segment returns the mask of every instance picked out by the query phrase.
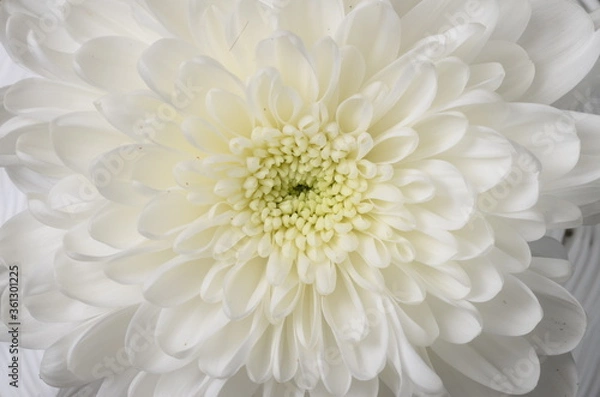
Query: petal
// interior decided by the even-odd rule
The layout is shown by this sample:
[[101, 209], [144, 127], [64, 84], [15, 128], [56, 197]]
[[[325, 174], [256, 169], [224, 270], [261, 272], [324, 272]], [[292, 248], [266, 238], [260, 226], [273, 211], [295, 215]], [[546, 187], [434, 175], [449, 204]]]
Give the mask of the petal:
[[337, 338], [358, 341], [362, 340], [366, 335], [367, 330], [365, 326], [367, 321], [366, 314], [366, 309], [363, 305], [358, 290], [348, 278], [348, 277], [342, 274], [340, 282], [338, 282], [334, 291], [322, 298], [322, 305], [323, 315], [336, 337]]
[[[178, 191], [168, 191], [154, 197], [142, 210], [137, 221], [137, 228], [139, 233], [151, 239], [160, 239], [172, 234], [202, 215], [204, 208], [190, 203], [187, 199], [185, 193]], [[177, 208], [177, 212], [169, 211], [169, 209]]]
[[456, 112], [449, 112], [445, 113], [436, 113], [433, 115], [425, 117], [413, 126], [419, 137], [419, 146], [415, 152], [409, 157], [412, 159], [418, 159], [432, 157], [445, 151], [453, 147], [463, 138], [467, 131], [468, 123], [468, 119], [460, 113]]
[[[532, 1], [532, 16], [527, 28], [519, 40], [519, 44], [524, 47], [532, 59], [536, 66], [535, 78], [532, 86], [524, 96], [525, 101], [550, 104], [568, 92], [587, 75], [600, 55], [600, 33], [595, 31], [593, 22], [584, 9], [577, 4], [560, 0]], [[569, 75], [564, 75], [563, 70], [570, 70]], [[546, 29], [550, 25], [553, 29]], [[562, 34], [563, 30], [569, 34]]]
[[458, 263], [450, 262], [435, 266], [430, 266], [415, 262], [408, 268], [410, 273], [414, 277], [420, 280], [427, 289], [427, 291], [435, 295], [450, 299], [463, 299], [470, 291], [471, 287], [471, 283], [466, 273]]
[[469, 378], [495, 390], [511, 394], [523, 394], [534, 389], [538, 382], [540, 374], [540, 363], [537, 355], [531, 345], [522, 338], [491, 336], [484, 333], [467, 345], [455, 345], [439, 340], [431, 349], [445, 362]]
[[393, 339], [397, 340], [398, 344], [397, 350], [399, 357], [399, 362], [396, 369], [399, 373], [406, 374], [409, 379], [417, 390], [421, 390], [431, 395], [440, 395], [444, 392], [444, 387], [440, 378], [423, 357], [422, 352], [416, 349], [407, 339], [399, 322], [394, 317], [390, 316]]
[[56, 290], [52, 290], [44, 293], [30, 295], [24, 298], [24, 304], [28, 309], [33, 317], [38, 320], [44, 322], [72, 322], [83, 321], [96, 316], [106, 313], [106, 309], [90, 306], [68, 297]]
[[259, 257], [247, 262], [234, 266], [227, 274], [224, 280], [223, 290], [224, 294], [224, 310], [227, 316], [233, 320], [237, 320], [243, 318], [251, 313], [265, 297], [268, 291], [269, 284], [265, 276], [264, 265], [265, 260]]
[[62, 82], [59, 82], [37, 78], [23, 79], [11, 86], [4, 96], [4, 105], [6, 109], [15, 114], [21, 114], [38, 120], [47, 121], [63, 114], [79, 111], [86, 111], [93, 110], [93, 104], [97, 94], [93, 91], [73, 86]]
[[529, 265], [531, 261], [531, 252], [525, 239], [520, 236], [514, 228], [510, 226], [507, 221], [490, 220], [496, 237], [495, 247], [488, 253], [488, 258], [501, 270], [513, 273], [518, 273], [526, 269]]
[[336, 117], [341, 132], [350, 134], [359, 133], [367, 130], [371, 122], [373, 114], [373, 108], [370, 102], [364, 97], [360, 95], [355, 95], [342, 102], [338, 107]]
[[366, 76], [372, 75], [396, 59], [400, 45], [401, 28], [399, 18], [389, 3], [377, 0], [360, 2], [344, 19], [335, 33], [336, 42], [341, 46], [348, 45], [355, 46], [361, 53], [366, 62]]
[[507, 42], [515, 42], [524, 32], [530, 20], [532, 11], [530, 2], [525, 2], [518, 0], [505, 0], [498, 3], [500, 15], [498, 19], [498, 22], [492, 35], [492, 39], [497, 40], [503, 40]]
[[417, 147], [421, 145], [420, 141], [421, 135], [413, 130], [406, 128], [393, 128], [376, 136], [374, 140], [373, 148], [369, 151], [365, 157], [368, 160], [376, 164], [393, 164], [402, 160], [413, 153]]
[[[410, 46], [422, 38], [430, 35], [430, 32], [443, 33], [454, 27], [461, 27], [469, 24], [473, 24], [477, 23], [486, 28], [482, 35], [482, 40], [486, 40], [492, 32], [499, 18], [499, 7], [497, 2], [485, 0], [477, 3], [464, 3], [463, 1], [443, 0], [425, 0], [416, 5], [402, 17], [403, 24], [402, 29], [402, 33], [403, 47]], [[421, 21], [417, 24], [413, 21]]]
[[136, 19], [130, 5], [122, 3], [118, 0], [106, 0], [102, 4], [86, 2], [73, 3], [69, 3], [70, 9], [65, 7], [70, 12], [65, 12], [64, 19], [65, 28], [73, 39], [79, 43], [84, 43], [94, 38], [119, 35], [137, 37], [144, 40], [154, 41], [155, 35], [151, 34], [149, 30], [142, 26]]
[[431, 362], [436, 371], [442, 379], [447, 392], [451, 393], [450, 396], [466, 396], [489, 397], [503, 397], [507, 394], [491, 389], [485, 384], [479, 383], [465, 376], [451, 365], [442, 360], [434, 353], [430, 353]]
[[208, 338], [205, 342], [198, 345], [197, 355], [199, 368], [208, 375], [215, 378], [229, 378], [239, 371], [241, 367], [245, 364], [250, 348], [257, 336], [262, 333], [267, 325], [261, 319], [253, 321], [252, 317], [246, 317], [245, 319], [228, 323], [226, 326], [217, 333]]
[[490, 301], [474, 304], [481, 314], [484, 330], [490, 334], [494, 334], [510, 336], [519, 336], [527, 334], [535, 328], [545, 316], [545, 314], [539, 301], [530, 289], [522, 282], [510, 275], [506, 275], [502, 290]]
[[518, 276], [536, 295], [544, 312], [543, 318], [534, 331], [528, 336], [530, 340], [539, 350], [541, 354], [550, 355], [558, 355], [570, 352], [579, 344], [586, 330], [587, 320], [584, 310], [576, 299], [562, 287], [554, 282], [533, 272], [527, 272]]
[[346, 395], [348, 397], [379, 397], [379, 386], [380, 382], [378, 378], [374, 378], [370, 380], [364, 381], [353, 380], [352, 384]]
[[[130, 142], [126, 136], [116, 131], [96, 114], [86, 112], [84, 113], [72, 113], [56, 119], [51, 123], [51, 137], [56, 153], [65, 165], [77, 172], [87, 175], [92, 162], [102, 154], [118, 147], [122, 144]], [[122, 168], [127, 157], [123, 149], [123, 155], [119, 156], [117, 151], [114, 157], [105, 157], [105, 167], [103, 175], [111, 178], [117, 168]], [[92, 141], [95, 145], [89, 145]]]
[[126, 37], [113, 36], [93, 39], [88, 41], [77, 51], [75, 65], [77, 71], [83, 79], [92, 85], [108, 92], [124, 92], [146, 87], [137, 71], [137, 62], [147, 46], [137, 40]]
[[209, 113], [217, 124], [231, 135], [236, 136], [249, 136], [253, 128], [253, 120], [245, 102], [238, 96], [226, 91], [218, 89], [211, 89], [206, 96], [206, 106]]
[[[303, 2], [287, 2], [285, 7], [283, 7], [277, 18], [278, 24], [278, 29], [285, 30], [298, 34], [307, 47], [310, 47], [321, 38], [332, 34], [338, 26], [344, 17], [343, 1], [337, 0], [308, 0]], [[311, 21], [310, 26], [305, 23], [309, 20]]]
[[106, 275], [110, 278], [122, 284], [140, 284], [144, 282], [156, 268], [173, 258], [175, 255], [170, 248], [165, 249], [162, 245], [149, 244], [132, 250], [128, 250], [114, 256], [107, 260], [104, 269]]
[[431, 296], [426, 299], [439, 326], [440, 333], [439, 337], [450, 343], [459, 344], [467, 343], [479, 336], [483, 329], [482, 320], [476, 307], [466, 302], [456, 301], [458, 302], [446, 302]]
[[[186, 361], [174, 358], [166, 353], [158, 346], [156, 341], [157, 321], [161, 310], [153, 305], [146, 303], [142, 303], [138, 308], [131, 320], [124, 338], [128, 359], [132, 366], [144, 371], [140, 373], [158, 373], [176, 370], [186, 365]], [[130, 389], [134, 389], [139, 387], [134, 379]]]
[[149, 8], [153, 15], [158, 21], [175, 35], [187, 39], [191, 39], [191, 35], [188, 22], [189, 7], [185, 0], [173, 1], [167, 4], [159, 0], [144, 0], [143, 3]]
[[[200, 294], [200, 290], [203, 278], [214, 264], [214, 260], [211, 258], [191, 259], [187, 257], [176, 257], [157, 268], [150, 277], [147, 278], [144, 283], [144, 297], [150, 302], [162, 307], [170, 307], [181, 304]], [[177, 289], [172, 287], [177, 285]]]
[[139, 214], [139, 210], [135, 209], [115, 203], [109, 202], [90, 218], [88, 227], [90, 236], [96, 240], [114, 248], [121, 249], [129, 248], [142, 242], [144, 239], [138, 232], [135, 226]]
[[529, 243], [533, 257], [530, 269], [531, 270], [556, 282], [565, 282], [570, 279], [573, 273], [573, 267], [568, 258], [568, 254], [564, 245], [559, 240], [546, 236], [538, 240]]
[[[528, 53], [520, 46], [507, 41], [489, 41], [478, 56], [477, 61], [482, 62], [497, 62], [501, 64], [505, 74], [500, 86], [496, 90], [506, 101], [513, 101], [519, 99], [529, 88], [533, 82], [536, 71], [534, 63], [529, 57]], [[520, 2], [513, 7], [522, 7], [520, 4], [528, 5], [528, 3]], [[512, 20], [513, 16], [506, 18]]]
[[[197, 49], [187, 42], [181, 40], [164, 38], [154, 43], [147, 49], [142, 54], [138, 64], [139, 73], [149, 87], [166, 99], [170, 99], [174, 106], [181, 109], [185, 99], [183, 90], [176, 85], [181, 66], [187, 61], [198, 55]], [[170, 10], [176, 8], [171, 4]], [[157, 4], [160, 2], [152, 1]]]
[[470, 260], [460, 262], [463, 269], [467, 274], [470, 280], [471, 289], [466, 299], [471, 302], [486, 302], [495, 297], [502, 289], [504, 281], [502, 274], [490, 261], [484, 258], [475, 258]]
[[[129, 308], [114, 312], [96, 321], [94, 325], [80, 335], [74, 345], [70, 350], [67, 359], [67, 366], [78, 377], [89, 381], [97, 378], [101, 370], [106, 370], [105, 365], [102, 361], [105, 357], [119, 357], [124, 353], [123, 344], [128, 325], [135, 311], [135, 307], [129, 307]], [[128, 360], [123, 360], [119, 359], [120, 368], [129, 366]], [[97, 342], [102, 340], [102, 344]]]
[[[193, 358], [190, 353], [195, 353], [199, 344], [204, 343], [213, 335], [220, 332], [230, 321], [223, 312], [221, 304], [213, 304], [207, 303], [198, 297], [180, 305], [172, 308], [164, 309], [160, 312], [156, 325], [155, 333], [157, 342], [161, 350], [170, 356], [184, 359], [187, 357]], [[173, 324], [179, 325], [173, 328]]]
[[565, 355], [544, 357], [545, 359], [542, 363], [540, 380], [535, 390], [523, 396], [526, 397], [545, 397], [553, 395], [568, 397], [576, 397], [579, 386], [579, 381], [576, 368], [575, 363], [571, 354], [563, 354]]
[[138, 286], [127, 286], [119, 284], [105, 277], [101, 264], [92, 264], [88, 262], [77, 261], [67, 257], [67, 256], [60, 252], [55, 259], [55, 273], [56, 281], [61, 291], [66, 295], [72, 298], [93, 306], [118, 308], [124, 306], [138, 303], [141, 299], [140, 290]]
[[424, 302], [416, 305], [411, 304], [407, 305], [400, 305], [393, 309], [393, 313], [401, 325], [406, 338], [413, 346], [430, 346], [440, 335], [440, 329], [428, 302]]
[[271, 67], [275, 68], [281, 75], [282, 80], [285, 85], [293, 88], [308, 103], [313, 103], [316, 99], [319, 91], [318, 82], [311, 60], [301, 40], [296, 36], [288, 32], [282, 32], [271, 38], [263, 41], [259, 44], [256, 50], [256, 56], [259, 66], [264, 68]]

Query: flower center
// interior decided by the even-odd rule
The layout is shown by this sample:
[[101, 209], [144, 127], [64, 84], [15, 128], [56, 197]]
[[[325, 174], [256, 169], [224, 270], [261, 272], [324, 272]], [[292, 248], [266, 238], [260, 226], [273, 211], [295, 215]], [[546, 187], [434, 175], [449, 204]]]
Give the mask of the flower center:
[[356, 134], [341, 133], [336, 123], [329, 123], [323, 126], [316, 123], [306, 123], [306, 128], [288, 125], [282, 128], [256, 127], [249, 138], [237, 138], [231, 141], [230, 149], [243, 165], [239, 194], [227, 198], [233, 208], [241, 212], [233, 222], [249, 235], [268, 234], [273, 242], [291, 255], [299, 251], [306, 252], [329, 243], [338, 236], [350, 233], [357, 226], [357, 215], [369, 211], [373, 206], [364, 201], [363, 194], [368, 188], [368, 179], [374, 174], [377, 167], [365, 160], [357, 160], [358, 147]]

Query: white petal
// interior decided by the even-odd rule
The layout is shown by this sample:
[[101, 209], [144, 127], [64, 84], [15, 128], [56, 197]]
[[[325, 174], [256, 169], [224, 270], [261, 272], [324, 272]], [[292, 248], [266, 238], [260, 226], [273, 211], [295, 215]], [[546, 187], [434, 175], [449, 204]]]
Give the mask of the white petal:
[[492, 35], [492, 39], [497, 40], [504, 40], [508, 42], [515, 42], [524, 32], [531, 17], [532, 9], [530, 2], [525, 2], [518, 0], [505, 0], [498, 3], [500, 15], [498, 19], [498, 22]]
[[428, 302], [424, 302], [416, 305], [412, 304], [397, 306], [392, 313], [396, 315], [394, 319], [398, 321], [401, 326], [406, 339], [414, 346], [429, 346], [440, 336], [440, 329]]
[[123, 3], [118, 0], [107, 0], [100, 4], [92, 2], [68, 3], [72, 7], [65, 14], [65, 27], [71, 37], [76, 41], [83, 44], [89, 40], [99, 37], [112, 36], [130, 36], [137, 37], [144, 40], [152, 41], [156, 37], [148, 30], [141, 26], [135, 18], [130, 5]]
[[541, 354], [556, 355], [567, 353], [574, 349], [582, 339], [587, 325], [587, 320], [584, 310], [574, 297], [562, 287], [549, 279], [532, 272], [527, 272], [519, 276], [536, 295], [544, 312], [544, 316], [539, 324], [529, 337], [531, 342], [538, 348]]
[[138, 286], [127, 286], [119, 284], [107, 278], [104, 274], [101, 264], [97, 263], [95, 264], [87, 262], [76, 261], [59, 252], [55, 260], [55, 267], [56, 281], [63, 293], [72, 298], [94, 306], [117, 308], [138, 303], [141, 299], [140, 290]]
[[460, 263], [463, 269], [467, 274], [471, 282], [471, 289], [466, 299], [471, 302], [483, 302], [488, 301], [496, 296], [501, 290], [503, 286], [503, 277], [501, 273], [490, 261], [485, 258], [475, 258], [468, 261], [461, 261]]
[[273, 287], [271, 294], [271, 301], [268, 308], [271, 317], [277, 320], [282, 319], [290, 315], [296, 308], [299, 299], [304, 299], [304, 288], [299, 282], [298, 277], [293, 273], [291, 273], [283, 284], [279, 286]]
[[422, 302], [426, 296], [426, 292], [422, 282], [419, 281], [403, 270], [401, 265], [393, 264], [381, 270], [381, 271], [387, 287], [393, 298], [402, 303], [410, 304], [414, 304]]
[[530, 270], [542, 275], [556, 282], [564, 282], [571, 278], [573, 271], [573, 266], [569, 260], [566, 249], [562, 243], [550, 237], [546, 236], [541, 239], [529, 243], [533, 256]]
[[29, 310], [32, 316], [40, 321], [47, 322], [73, 322], [82, 321], [106, 313], [106, 309], [90, 306], [76, 300], [69, 298], [57, 290], [53, 290], [39, 294], [31, 295], [24, 298], [24, 304]]
[[[153, 198], [143, 209], [139, 215], [137, 226], [139, 233], [151, 239], [159, 239], [171, 234], [188, 224], [202, 215], [204, 208], [190, 203], [183, 192], [177, 191], [168, 191]], [[173, 208], [177, 208], [176, 213], [168, 210]]]
[[206, 106], [209, 113], [217, 125], [221, 127], [230, 134], [234, 136], [249, 136], [253, 128], [253, 119], [245, 103], [242, 98], [227, 91], [219, 89], [211, 89], [206, 95]]
[[507, 275], [505, 278], [503, 288], [491, 301], [474, 304], [481, 314], [484, 330], [489, 333], [494, 334], [510, 336], [519, 336], [527, 334], [533, 330], [540, 322], [545, 315], [539, 301], [527, 286], [513, 276]]
[[318, 342], [322, 323], [322, 317], [320, 304], [320, 300], [315, 289], [310, 286], [305, 286], [303, 294], [293, 315], [293, 319], [295, 327], [295, 332], [299, 342], [305, 348], [313, 347]]
[[[160, 312], [156, 326], [155, 334], [157, 342], [161, 350], [171, 356], [179, 358], [186, 358], [192, 353], [196, 351], [199, 344], [204, 343], [213, 335], [220, 332], [230, 321], [224, 313], [220, 304], [210, 304], [203, 301], [202, 299], [196, 298], [176, 307], [164, 309]], [[173, 324], [179, 325], [173, 328]]]
[[156, 385], [156, 388], [154, 392], [154, 397], [168, 397], [173, 395], [192, 396], [197, 396], [201, 395], [202, 391], [206, 386], [208, 377], [200, 371], [196, 364], [193, 362], [185, 367], [169, 373], [162, 375]]
[[328, 395], [345, 395], [351, 385], [352, 377], [348, 367], [341, 357], [341, 353], [334, 337], [329, 328], [323, 329], [323, 343], [331, 347], [330, 352], [334, 360], [327, 360], [319, 359], [317, 363], [319, 373], [325, 390], [319, 391], [319, 386], [315, 391], [317, 396], [320, 394], [324, 397]]
[[173, 1], [168, 4], [158, 0], [144, 0], [144, 2], [156, 18], [166, 27], [177, 36], [182, 37], [187, 39], [191, 38], [189, 27], [190, 21], [188, 19], [189, 6], [185, 0]]
[[[505, 41], [489, 41], [478, 56], [477, 61], [486, 62], [499, 62], [502, 66], [505, 75], [501, 84], [497, 91], [505, 100], [510, 101], [519, 99], [529, 88], [534, 80], [535, 72], [535, 66], [526, 51], [521, 47], [513, 43]], [[529, 3], [521, 2], [512, 7], [520, 7], [522, 3], [527, 7]], [[512, 16], [505, 19], [513, 20]]]
[[535, 351], [528, 342], [521, 338], [490, 336], [484, 333], [472, 342], [466, 345], [454, 345], [440, 340], [431, 348], [440, 358], [460, 372], [471, 379], [495, 390], [511, 394], [523, 394], [532, 390], [537, 385], [540, 373], [540, 363]]
[[357, 93], [362, 85], [366, 75], [366, 62], [360, 51], [355, 47], [346, 46], [341, 49], [341, 61], [339, 81], [339, 99], [342, 100], [347, 98]]
[[491, 224], [494, 229], [494, 233], [496, 237], [495, 246], [487, 256], [499, 269], [516, 273], [523, 271], [528, 267], [531, 261], [531, 252], [525, 239], [520, 236], [515, 229], [510, 226], [508, 222], [495, 220], [491, 220]]
[[379, 390], [379, 386], [380, 382], [378, 378], [376, 378], [369, 380], [365, 381], [361, 381], [353, 380], [352, 384], [346, 395], [348, 397], [380, 397]]
[[364, 307], [357, 289], [347, 276], [342, 275], [341, 279], [333, 292], [322, 299], [322, 305], [323, 315], [329, 325], [337, 338], [359, 341], [366, 336], [366, 312], [367, 308]]
[[[499, 18], [499, 7], [497, 2], [487, 0], [476, 3], [465, 3], [460, 1], [446, 0], [425, 0], [418, 4], [403, 16], [402, 39], [404, 47], [412, 45], [422, 38], [432, 34], [429, 32], [443, 33], [454, 27], [461, 27], [470, 24], [480, 24], [487, 29], [481, 33], [481, 40], [486, 40], [492, 32]], [[421, 21], [417, 24], [413, 21]]]
[[[509, 172], [511, 168], [514, 150], [512, 145], [505, 137], [498, 133], [487, 128], [470, 126], [468, 133], [460, 142], [446, 152], [445, 156], [461, 173], [470, 183], [476, 191], [480, 193], [489, 190], [498, 184]], [[469, 114], [470, 119], [473, 117]]]
[[250, 314], [265, 297], [268, 292], [269, 285], [265, 276], [264, 265], [265, 260], [259, 257], [244, 263], [234, 266], [227, 274], [224, 280], [223, 290], [224, 294], [224, 310], [227, 315], [235, 321]]
[[412, 128], [417, 132], [419, 139], [419, 146], [415, 152], [409, 157], [412, 159], [416, 159], [432, 157], [449, 149], [458, 143], [467, 132], [468, 120], [465, 116], [457, 112], [448, 112], [446, 113], [438, 113], [424, 118], [415, 124]]
[[417, 390], [418, 389], [432, 395], [441, 395], [444, 389], [441, 379], [422, 356], [422, 350], [419, 350], [407, 340], [401, 326], [396, 319], [391, 318], [391, 322], [392, 334], [398, 342], [398, 347], [397, 351], [400, 359], [400, 368], [395, 368], [399, 373], [406, 374]]
[[112, 257], [106, 261], [104, 270], [106, 275], [110, 278], [122, 284], [142, 284], [152, 272], [158, 267], [176, 256], [168, 246], [166, 250], [164, 245], [151, 243], [134, 249], [125, 251]]
[[25, 115], [39, 120], [48, 121], [60, 115], [77, 111], [93, 110], [93, 104], [96, 96], [93, 91], [81, 88], [77, 88], [65, 83], [36, 78], [22, 80], [11, 86], [4, 96], [4, 106], [13, 113]]
[[145, 85], [137, 71], [137, 61], [147, 47], [142, 43], [132, 38], [115, 36], [98, 38], [88, 41], [76, 52], [76, 69], [83, 79], [92, 85], [109, 92], [123, 92], [143, 88]]
[[[344, 16], [343, 3], [339, 0], [308, 0], [303, 2], [287, 2], [278, 16], [277, 20], [279, 29], [293, 32], [299, 35], [307, 47], [311, 47], [317, 41], [325, 36], [333, 34]], [[310, 20], [310, 24], [305, 23]]]
[[[570, 2], [560, 0], [538, 1], [532, 1], [533, 10], [531, 19], [524, 33], [519, 40], [519, 44], [525, 48], [536, 65], [536, 72], [533, 84], [523, 98], [528, 101], [549, 104], [554, 102], [573, 88], [591, 69], [600, 55], [600, 33], [595, 31], [593, 22], [584, 9], [578, 5]], [[565, 75], [563, 70], [570, 70], [569, 74]], [[546, 29], [550, 25], [553, 29]], [[560, 32], [569, 32], [564, 34]]]
[[344, 19], [335, 33], [336, 40], [340, 46], [351, 45], [359, 49], [367, 63], [366, 76], [372, 75], [396, 59], [400, 45], [401, 30], [400, 25], [400, 20], [390, 5], [386, 2], [377, 0], [358, 3]]
[[309, 56], [302, 42], [297, 37], [290, 33], [280, 33], [273, 38], [262, 41], [257, 48], [256, 58], [260, 67], [272, 67], [279, 71], [284, 84], [295, 89], [307, 103], [311, 103], [315, 101], [319, 92], [317, 78]]
[[127, 358], [121, 360], [121, 354], [125, 352], [123, 348], [125, 335], [129, 322], [135, 312], [135, 307], [129, 307], [129, 308], [111, 313], [111, 314], [100, 319], [91, 327], [79, 337], [74, 346], [69, 352], [67, 360], [67, 366], [76, 376], [89, 381], [97, 378], [100, 371], [107, 372], [103, 360], [106, 357], [118, 357], [120, 368], [130, 366]]
[[390, 164], [397, 163], [413, 153], [420, 144], [421, 135], [411, 129], [405, 128], [394, 128], [375, 136], [373, 148], [367, 154], [365, 158], [376, 164]]
[[466, 302], [456, 301], [458, 302], [446, 302], [431, 296], [426, 299], [432, 311], [439, 326], [440, 332], [439, 337], [448, 342], [456, 344], [462, 344], [470, 342], [482, 332], [482, 320], [476, 307]]
[[245, 364], [251, 346], [257, 336], [264, 332], [264, 328], [267, 326], [262, 319], [252, 321], [252, 317], [246, 317], [245, 319], [228, 323], [225, 327], [202, 343], [198, 345], [197, 355], [199, 368], [208, 375], [217, 378], [229, 378], [239, 371], [241, 367]]
[[408, 268], [411, 275], [421, 281], [428, 291], [436, 295], [451, 299], [463, 299], [470, 292], [471, 286], [471, 282], [467, 274], [457, 262], [449, 262], [435, 266], [426, 265], [416, 262]]
[[89, 219], [89, 233], [92, 238], [98, 241], [118, 249], [125, 249], [141, 243], [144, 239], [138, 232], [135, 226], [139, 214], [139, 210], [128, 207], [115, 203], [109, 202]]
[[[87, 175], [93, 161], [102, 154], [119, 146], [129, 142], [129, 138], [116, 131], [96, 114], [87, 112], [83, 113], [74, 113], [55, 119], [51, 125], [51, 137], [56, 153], [65, 165], [77, 172]], [[105, 157], [104, 168], [105, 177], [109, 179], [124, 166], [128, 154], [123, 149], [123, 155], [119, 156], [118, 152], [114, 157]], [[94, 141], [94, 145], [89, 144]]]
[[489, 397], [503, 397], [507, 394], [489, 388], [486, 384], [479, 383], [467, 377], [452, 367], [452, 365], [445, 362], [434, 353], [429, 354], [433, 366], [444, 382], [444, 386], [451, 396], [466, 396]]
[[144, 283], [144, 297], [150, 302], [163, 307], [170, 307], [181, 304], [200, 294], [200, 288], [204, 277], [215, 262], [212, 258], [192, 259], [185, 257], [176, 257], [157, 268], [150, 277], [147, 278]]
[[[166, 353], [158, 346], [156, 340], [157, 322], [161, 309], [151, 304], [145, 303], [140, 305], [130, 322], [124, 341], [128, 349], [127, 354], [132, 366], [142, 369], [151, 373], [161, 373], [176, 370], [186, 365], [186, 361], [174, 358]], [[131, 386], [132, 386], [137, 382], [133, 381]]]
[[360, 95], [355, 95], [342, 102], [338, 107], [336, 116], [341, 132], [350, 134], [363, 132], [367, 130], [371, 122], [373, 114], [373, 108], [370, 102], [364, 97]]
[[[196, 48], [190, 44], [181, 40], [167, 38], [158, 41], [143, 52], [138, 64], [138, 68], [140, 75], [151, 89], [158, 93], [164, 98], [171, 101], [176, 108], [185, 108], [186, 101], [185, 92], [175, 84], [181, 67], [183, 63], [198, 55]], [[171, 3], [169, 8], [174, 8]], [[185, 81], [184, 83], [188, 84], [191, 82]]]
[[535, 390], [523, 396], [525, 397], [545, 397], [553, 395], [568, 397], [576, 397], [579, 386], [577, 371], [573, 358], [570, 353], [565, 355], [544, 357], [544, 361], [542, 363], [540, 380]]

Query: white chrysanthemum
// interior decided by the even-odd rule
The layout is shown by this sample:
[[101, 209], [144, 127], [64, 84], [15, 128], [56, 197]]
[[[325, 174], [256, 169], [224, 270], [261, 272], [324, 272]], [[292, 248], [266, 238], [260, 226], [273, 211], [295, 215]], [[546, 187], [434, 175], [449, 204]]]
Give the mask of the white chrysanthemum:
[[[41, 371], [43, 380], [68, 392], [88, 390], [101, 396], [270, 396], [453, 396], [574, 396], [576, 388], [569, 354], [584, 334], [585, 316], [578, 303], [557, 282], [569, 277], [569, 265], [559, 242], [543, 236], [549, 229], [573, 226], [597, 209], [600, 117], [560, 111], [549, 105], [573, 88], [592, 68], [600, 52], [600, 37], [585, 10], [567, 0], [218, 0], [123, 0], [43, 2], [4, 0], [5, 45], [17, 60], [43, 77], [24, 80], [3, 91], [0, 162], [29, 200], [29, 210], [12, 219], [0, 230], [0, 255], [7, 264], [20, 264], [22, 345], [46, 350]], [[2, 319], [10, 323], [8, 289], [3, 281]]]

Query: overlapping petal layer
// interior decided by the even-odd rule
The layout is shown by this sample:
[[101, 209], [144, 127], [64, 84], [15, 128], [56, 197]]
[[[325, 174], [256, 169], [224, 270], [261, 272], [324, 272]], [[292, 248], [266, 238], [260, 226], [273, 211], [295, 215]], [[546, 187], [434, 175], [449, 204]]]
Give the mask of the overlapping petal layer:
[[[600, 55], [600, 37], [586, 13], [572, 2], [424, 0], [194, 1], [146, 1], [63, 2], [61, 7], [8, 0], [2, 4], [6, 46], [17, 60], [43, 77], [21, 81], [3, 92], [5, 124], [0, 128], [0, 162], [29, 200], [29, 211], [8, 222], [0, 231], [2, 259], [22, 265], [24, 346], [46, 349], [41, 376], [51, 386], [93, 389], [99, 396], [386, 396], [490, 396], [534, 394], [543, 370], [571, 371], [568, 354], [582, 337], [586, 318], [579, 304], [555, 282], [568, 278], [569, 266], [556, 241], [544, 236], [548, 230], [576, 225], [596, 207], [589, 191], [599, 179], [597, 117], [565, 112], [549, 106], [585, 76]], [[568, 377], [556, 390], [574, 395], [575, 383]], [[2, 317], [8, 319], [7, 289], [3, 285]], [[556, 26], [578, 26], [556, 37]], [[574, 71], [563, 78], [564, 67]]]

